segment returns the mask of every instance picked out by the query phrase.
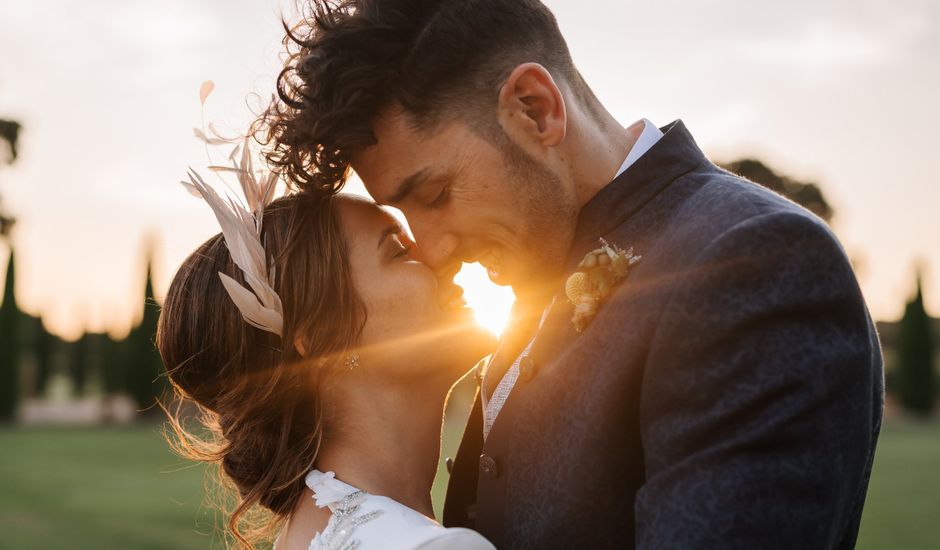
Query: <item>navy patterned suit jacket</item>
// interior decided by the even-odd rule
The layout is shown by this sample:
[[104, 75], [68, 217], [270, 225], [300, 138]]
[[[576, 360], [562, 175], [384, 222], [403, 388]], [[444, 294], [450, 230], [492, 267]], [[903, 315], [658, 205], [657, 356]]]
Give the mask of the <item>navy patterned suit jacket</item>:
[[445, 525], [474, 527], [501, 549], [602, 548], [853, 548], [856, 539], [883, 410], [883, 366], [878, 338], [847, 256], [828, 227], [802, 207], [719, 168], [706, 159], [680, 120], [664, 128], [664, 137], [632, 167], [601, 191], [583, 210], [565, 273], [572, 273], [585, 253], [597, 247], [599, 236], [624, 248], [632, 246], [643, 259], [605, 302], [590, 325], [580, 335], [572, 329], [572, 305], [557, 299], [533, 345], [528, 373], [516, 385], [483, 445], [480, 404], [477, 400], [452, 470], [444, 517]]

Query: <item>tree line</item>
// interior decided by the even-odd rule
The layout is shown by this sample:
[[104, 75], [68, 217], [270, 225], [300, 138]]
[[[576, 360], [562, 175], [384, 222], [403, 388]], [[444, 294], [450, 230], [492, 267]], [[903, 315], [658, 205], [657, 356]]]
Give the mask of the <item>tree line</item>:
[[125, 338], [117, 339], [106, 333], [86, 333], [74, 342], [65, 341], [46, 329], [41, 318], [32, 316], [20, 310], [15, 300], [15, 252], [11, 252], [6, 271], [3, 302], [0, 306], [0, 421], [14, 420], [18, 405], [24, 397], [39, 399], [47, 397], [54, 375], [69, 379], [72, 397], [92, 395], [92, 382], [97, 382], [95, 392], [106, 398], [121, 395], [131, 396], [142, 414], [156, 413], [155, 400], [163, 394], [167, 384], [161, 361], [154, 344], [159, 309], [154, 294], [151, 270], [148, 266], [143, 303], [143, 315]]
[[[153, 289], [151, 267], [148, 261], [146, 285], [143, 298], [143, 315], [124, 339], [115, 339], [107, 334], [86, 333], [75, 342], [66, 342], [47, 330], [41, 318], [31, 316], [20, 310], [16, 298], [16, 256], [11, 234], [15, 219], [3, 209], [0, 202], [0, 239], [8, 243], [10, 250], [4, 280], [3, 300], [0, 304], [0, 423], [14, 420], [18, 405], [24, 396], [39, 398], [46, 396], [50, 381], [55, 374], [64, 374], [70, 379], [73, 395], [81, 396], [89, 392], [91, 379], [100, 380], [101, 389], [105, 396], [123, 394], [132, 396], [140, 410], [152, 410], [155, 398], [162, 394], [166, 386], [162, 364], [153, 342], [159, 313]], [[0, 153], [6, 152], [0, 159], [0, 165], [16, 162], [21, 125], [16, 121], [0, 119]]]

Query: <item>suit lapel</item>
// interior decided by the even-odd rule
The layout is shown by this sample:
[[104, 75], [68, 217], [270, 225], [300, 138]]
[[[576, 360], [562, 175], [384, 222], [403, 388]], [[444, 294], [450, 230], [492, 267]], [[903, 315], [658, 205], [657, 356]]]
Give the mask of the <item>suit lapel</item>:
[[443, 522], [446, 527], [460, 527], [473, 528], [475, 524], [479, 457], [482, 453], [483, 443], [483, 423], [482, 402], [479, 388], [478, 388], [467, 424], [450, 475], [447, 490], [443, 515]]
[[524, 350], [529, 341], [535, 336], [538, 326], [538, 321], [541, 317], [542, 312], [541, 308], [534, 308], [517, 301], [513, 308], [512, 321], [501, 339], [498, 347], [485, 368], [483, 380], [481, 387], [488, 399], [492, 396], [495, 389], [516, 359]]

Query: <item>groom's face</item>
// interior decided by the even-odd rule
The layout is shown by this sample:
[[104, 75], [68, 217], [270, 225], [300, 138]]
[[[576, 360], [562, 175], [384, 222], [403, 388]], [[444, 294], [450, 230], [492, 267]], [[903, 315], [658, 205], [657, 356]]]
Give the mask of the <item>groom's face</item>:
[[480, 262], [495, 283], [512, 286], [522, 292], [552, 277], [567, 253], [576, 209], [573, 200], [552, 171], [529, 156], [506, 136], [498, 145], [485, 138], [461, 121], [448, 122], [431, 131], [416, 130], [408, 115], [393, 110], [380, 116], [373, 128], [378, 142], [353, 156], [352, 166], [376, 201], [402, 210], [416, 239], [423, 260], [439, 272], [453, 275], [463, 262]]

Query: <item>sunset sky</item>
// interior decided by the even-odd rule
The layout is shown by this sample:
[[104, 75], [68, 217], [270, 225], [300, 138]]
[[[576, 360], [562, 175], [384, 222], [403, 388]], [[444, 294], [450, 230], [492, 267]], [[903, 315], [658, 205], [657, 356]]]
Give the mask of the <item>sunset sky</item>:
[[[627, 0], [548, 0], [569, 42], [575, 61], [601, 100], [624, 125], [645, 116], [661, 126], [681, 117], [708, 155], [717, 162], [755, 155], [780, 172], [820, 184], [837, 214], [832, 224], [854, 261], [873, 315], [879, 319], [896, 319], [912, 291], [915, 261], [923, 262], [929, 310], [940, 316], [940, 176], [935, 162], [940, 154], [940, 3], [935, 0], [758, 2], [737, 0], [635, 2]], [[176, 267], [200, 242], [219, 230], [208, 208], [183, 192], [177, 183], [188, 166], [205, 166], [205, 153], [190, 131], [200, 120], [198, 84], [210, 78], [218, 87], [206, 107], [207, 119], [239, 132], [251, 118], [249, 107], [269, 96], [280, 64], [280, 13], [293, 13], [292, 2], [272, 0], [165, 0], [157, 3], [134, 0], [7, 2], [0, 10], [0, 118], [18, 119], [24, 126], [17, 164], [0, 169], [1, 207], [20, 218], [15, 233], [20, 307], [45, 318], [49, 328], [71, 339], [85, 329], [123, 333], [140, 310], [145, 248], [151, 242], [155, 253], [157, 294], [162, 296]], [[487, 293], [480, 270], [462, 277], [474, 289], [478, 308]], [[0, 244], [0, 273], [8, 252]], [[490, 300], [508, 302], [506, 292]]]

